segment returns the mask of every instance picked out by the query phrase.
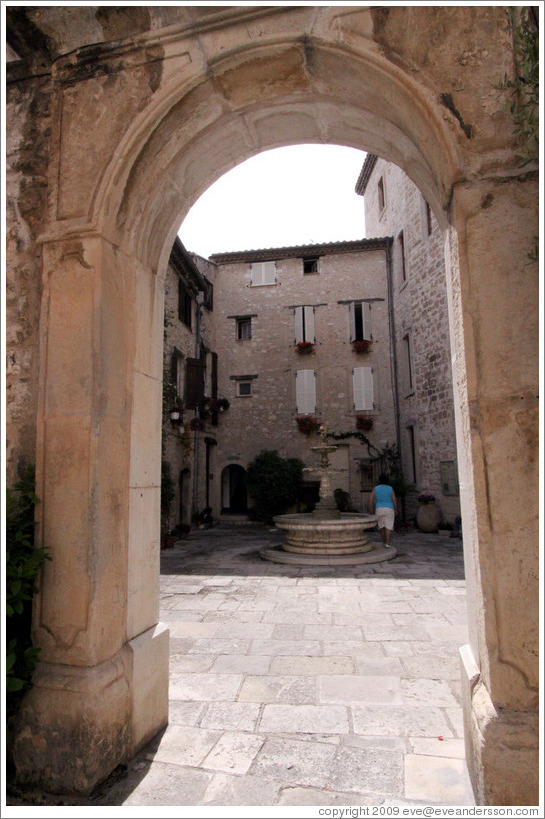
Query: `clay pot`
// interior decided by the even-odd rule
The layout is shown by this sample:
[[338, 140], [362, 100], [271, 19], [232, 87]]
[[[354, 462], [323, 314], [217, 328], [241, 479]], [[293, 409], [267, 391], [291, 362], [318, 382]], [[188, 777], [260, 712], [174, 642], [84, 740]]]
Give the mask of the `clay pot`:
[[433, 503], [429, 503], [427, 504], [420, 504], [417, 511], [416, 521], [418, 527], [422, 532], [429, 533], [436, 533], [442, 517], [439, 508]]

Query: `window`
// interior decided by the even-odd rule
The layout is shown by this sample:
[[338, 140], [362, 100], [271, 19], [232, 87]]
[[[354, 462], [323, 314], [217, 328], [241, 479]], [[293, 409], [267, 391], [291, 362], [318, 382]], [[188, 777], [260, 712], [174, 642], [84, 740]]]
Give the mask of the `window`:
[[236, 323], [237, 329], [237, 340], [248, 340], [252, 338], [252, 321], [250, 317], [244, 318], [237, 319]]
[[403, 362], [404, 372], [404, 382], [406, 395], [412, 393], [414, 389], [413, 369], [412, 362], [411, 340], [409, 332], [403, 338], [403, 350], [404, 358]]
[[202, 358], [188, 358], [186, 361], [186, 368], [185, 389], [184, 402], [187, 408], [193, 409], [202, 404], [204, 397], [204, 367]]
[[365, 302], [353, 302], [349, 304], [350, 312], [350, 341], [371, 341], [371, 305]]
[[295, 343], [306, 342], [315, 343], [315, 329], [314, 308], [310, 306], [300, 306], [295, 308], [294, 315], [294, 323]]
[[178, 314], [179, 320], [183, 323], [191, 330], [192, 325], [192, 304], [191, 295], [190, 295], [181, 279], [178, 279]]
[[253, 381], [257, 379], [259, 375], [255, 374], [256, 375], [231, 375], [230, 380], [236, 381], [236, 395], [239, 397], [245, 397], [253, 395]]
[[379, 459], [368, 459], [364, 460], [361, 460], [360, 465], [361, 491], [371, 491], [378, 482], [379, 473], [381, 464]]
[[405, 232], [401, 231], [398, 236], [397, 244], [398, 246], [398, 256], [399, 268], [401, 276], [401, 281], [405, 282], [407, 278], [407, 272], [406, 259], [405, 246], [404, 233]]
[[425, 200], [425, 221], [427, 236], [431, 236], [432, 232], [432, 220], [431, 209], [429, 203]]
[[317, 257], [309, 257], [307, 258], [303, 258], [303, 272], [306, 276], [306, 274], [314, 274], [319, 272], [318, 268], [318, 264], [319, 258]]
[[267, 262], [256, 262], [251, 265], [251, 285], [254, 286], [275, 285], [277, 281], [276, 268], [276, 261], [269, 261]]
[[298, 414], [303, 415], [313, 415], [316, 411], [316, 378], [314, 370], [298, 370], [296, 373], [296, 401]]
[[353, 399], [354, 409], [358, 411], [373, 410], [375, 407], [374, 394], [374, 385], [373, 368], [369, 367], [358, 367], [353, 369]]
[[247, 396], [252, 396], [252, 381], [245, 381], [241, 380], [237, 382], [237, 392], [238, 396], [242, 397]]
[[184, 357], [181, 351], [174, 347], [172, 352], [171, 361], [171, 379], [176, 388], [177, 396], [181, 397], [183, 396], [184, 382]]
[[382, 177], [378, 181], [377, 189], [378, 199], [379, 213], [382, 213], [385, 207], [385, 190], [384, 181]]

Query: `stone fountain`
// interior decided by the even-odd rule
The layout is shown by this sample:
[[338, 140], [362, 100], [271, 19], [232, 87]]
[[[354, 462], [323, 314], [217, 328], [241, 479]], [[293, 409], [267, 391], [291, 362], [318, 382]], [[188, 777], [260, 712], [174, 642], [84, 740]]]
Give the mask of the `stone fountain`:
[[376, 525], [377, 517], [362, 513], [343, 513], [338, 510], [331, 484], [332, 475], [340, 471], [331, 467], [329, 456], [338, 447], [327, 443], [328, 428], [323, 424], [320, 428], [321, 444], [310, 449], [320, 455], [320, 467], [305, 469], [320, 477], [319, 501], [314, 512], [279, 515], [274, 518], [275, 526], [286, 532], [286, 540], [281, 546], [264, 548], [260, 552], [261, 557], [270, 561], [298, 565], [352, 565], [383, 561], [396, 557], [397, 551], [392, 547], [387, 549], [366, 539], [366, 531]]

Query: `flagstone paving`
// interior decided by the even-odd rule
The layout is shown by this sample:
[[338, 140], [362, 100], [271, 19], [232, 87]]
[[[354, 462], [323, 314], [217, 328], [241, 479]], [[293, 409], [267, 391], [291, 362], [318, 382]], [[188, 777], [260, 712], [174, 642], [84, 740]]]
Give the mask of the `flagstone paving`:
[[282, 534], [269, 526], [220, 526], [194, 532], [161, 555], [161, 620], [169, 626], [171, 636], [170, 725], [134, 759], [114, 783], [105, 784], [90, 799], [62, 804], [144, 806], [206, 806], [475, 805], [465, 763], [457, 650], [468, 640], [462, 546], [461, 539], [408, 531], [395, 533], [396, 557], [388, 562], [354, 566], [305, 568], [263, 561], [258, 550], [281, 542]]

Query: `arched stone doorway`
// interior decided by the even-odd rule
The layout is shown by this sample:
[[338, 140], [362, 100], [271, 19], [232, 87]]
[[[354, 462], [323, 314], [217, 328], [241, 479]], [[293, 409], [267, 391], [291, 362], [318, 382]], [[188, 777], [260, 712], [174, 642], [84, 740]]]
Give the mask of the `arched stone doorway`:
[[[335, 142], [375, 153], [401, 166], [427, 197], [445, 232], [471, 635], [471, 644], [463, 650], [468, 762], [479, 801], [490, 804], [524, 804], [537, 781], [537, 622], [528, 620], [528, 598], [537, 594], [537, 496], [525, 491], [526, 505], [512, 505], [518, 489], [536, 485], [537, 282], [526, 266], [526, 250], [536, 232], [537, 178], [518, 169], [508, 121], [491, 100], [491, 74], [500, 78], [510, 70], [511, 52], [500, 8], [434, 9], [435, 40], [424, 8], [385, 9], [316, 7], [240, 10], [234, 7], [189, 29], [181, 25], [147, 32], [143, 40], [61, 54], [54, 68], [49, 222], [44, 226], [39, 402], [37, 424], [37, 494], [42, 498], [40, 536], [54, 557], [44, 570], [35, 616], [35, 638], [42, 651], [35, 687], [27, 699], [15, 751], [21, 779], [86, 791], [151, 738], [167, 721], [168, 630], [158, 623], [161, 349], [163, 314], [162, 277], [177, 228], [194, 200], [227, 169], [260, 150], [300, 142]], [[467, 73], [457, 56], [460, 30], [478, 53], [486, 51], [486, 71]]]
[[233, 514], [246, 514], [247, 510], [247, 494], [245, 480], [246, 473], [243, 467], [237, 464], [232, 464], [225, 467], [222, 472], [222, 513]]

